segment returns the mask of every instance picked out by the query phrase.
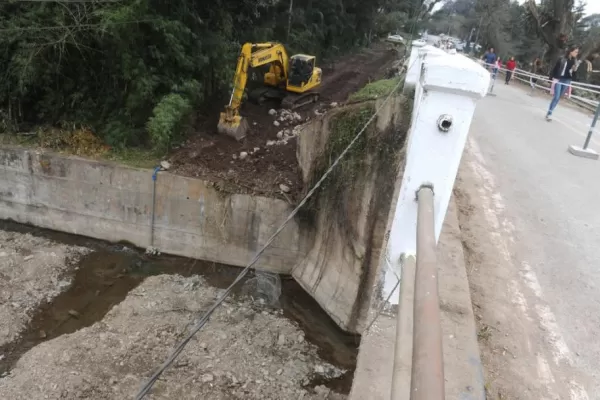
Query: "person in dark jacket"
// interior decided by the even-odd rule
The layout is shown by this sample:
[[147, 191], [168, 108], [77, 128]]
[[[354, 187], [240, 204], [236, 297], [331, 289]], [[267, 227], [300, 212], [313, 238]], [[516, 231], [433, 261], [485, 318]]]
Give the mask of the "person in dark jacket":
[[486, 51], [482, 58], [484, 60], [486, 69], [488, 69], [491, 67], [493, 67], [497, 60], [497, 56], [493, 47], [492, 47], [487, 51]]
[[554, 92], [553, 97], [546, 115], [546, 120], [551, 121], [553, 112], [562, 97], [567, 91], [572, 81], [576, 79], [576, 72], [579, 65], [577, 58], [579, 51], [579, 47], [571, 47], [564, 56], [559, 59], [555, 65], [551, 73], [550, 79], [554, 81]]

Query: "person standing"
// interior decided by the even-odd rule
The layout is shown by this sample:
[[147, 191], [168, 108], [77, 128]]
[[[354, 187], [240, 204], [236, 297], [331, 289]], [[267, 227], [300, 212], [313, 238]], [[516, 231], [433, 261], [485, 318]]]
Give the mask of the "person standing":
[[502, 69], [502, 61], [500, 57], [498, 57], [493, 65], [492, 72], [493, 79], [495, 79], [499, 70]]
[[482, 59], [483, 59], [486, 65], [487, 70], [488, 69], [494, 65], [497, 59], [497, 56], [493, 47], [492, 47], [487, 51], [486, 51]]
[[579, 53], [579, 49], [576, 45], [569, 48], [565, 55], [558, 60], [551, 72], [550, 78], [553, 82], [554, 90], [553, 96], [546, 117], [546, 121], [551, 121], [553, 112], [562, 97], [567, 91], [571, 84], [572, 80], [576, 80], [576, 72], [580, 62], [576, 59]]
[[532, 75], [530, 78], [530, 85], [532, 90], [530, 94], [533, 95], [538, 79], [536, 75], [540, 73], [542, 69], [542, 61], [539, 57], [535, 57], [537, 58], [533, 61], [531, 71]]
[[513, 76], [514, 72], [516, 68], [516, 62], [514, 58], [515, 57], [510, 57], [509, 61], [506, 64], [506, 68], [507, 70], [506, 75], [505, 84], [508, 85]]

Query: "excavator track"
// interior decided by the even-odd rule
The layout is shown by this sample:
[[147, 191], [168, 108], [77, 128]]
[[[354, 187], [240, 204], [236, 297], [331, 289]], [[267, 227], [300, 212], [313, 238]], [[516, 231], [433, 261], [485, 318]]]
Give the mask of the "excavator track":
[[293, 110], [297, 109], [304, 106], [312, 103], [316, 103], [320, 98], [320, 94], [317, 92], [309, 92], [302, 94], [288, 94], [282, 101], [281, 106], [286, 109]]

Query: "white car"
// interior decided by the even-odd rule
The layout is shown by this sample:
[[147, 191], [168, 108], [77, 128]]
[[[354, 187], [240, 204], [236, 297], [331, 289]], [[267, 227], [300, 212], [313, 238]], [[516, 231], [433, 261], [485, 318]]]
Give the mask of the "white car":
[[428, 43], [424, 40], [420, 39], [416, 40], [415, 40], [411, 43], [415, 46], [424, 46]]
[[387, 37], [387, 41], [389, 42], [403, 44], [405, 43], [405, 39], [402, 36], [398, 35], [390, 35]]

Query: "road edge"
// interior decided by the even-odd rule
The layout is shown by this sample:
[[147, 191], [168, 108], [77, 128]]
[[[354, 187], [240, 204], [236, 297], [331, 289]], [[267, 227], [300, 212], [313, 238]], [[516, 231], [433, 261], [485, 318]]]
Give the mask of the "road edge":
[[439, 290], [443, 339], [444, 365], [446, 388], [446, 398], [450, 399], [471, 400], [485, 399], [485, 380], [478, 342], [476, 324], [467, 272], [467, 268], [458, 216], [458, 206], [453, 195], [449, 204], [441, 236], [438, 244]]

